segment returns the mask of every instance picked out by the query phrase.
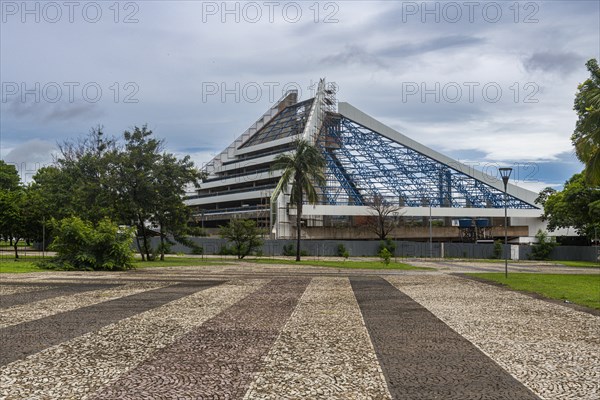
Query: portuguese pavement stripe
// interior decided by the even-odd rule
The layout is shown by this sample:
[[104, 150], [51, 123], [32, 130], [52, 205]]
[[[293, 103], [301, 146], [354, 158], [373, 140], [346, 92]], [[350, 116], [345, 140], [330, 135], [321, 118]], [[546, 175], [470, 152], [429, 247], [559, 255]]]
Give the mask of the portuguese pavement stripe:
[[2, 296], [10, 295], [18, 293], [31, 292], [39, 290], [44, 290], [49, 288], [49, 285], [44, 286], [36, 285], [14, 284], [8, 284], [0, 279], [0, 308], [2, 308], [1, 301]]
[[246, 392], [254, 376], [260, 369], [262, 362], [310, 281], [309, 279], [291, 279], [289, 280], [274, 280], [199, 327], [186, 334], [175, 343], [159, 352], [123, 377], [97, 394], [93, 399], [134, 399], [147, 398], [160, 399], [164, 398], [179, 399], [241, 399]]
[[101, 284], [87, 284], [67, 285], [63, 284], [59, 286], [55, 284], [49, 284], [52, 286], [45, 289], [13, 293], [5, 296], [0, 296], [0, 309], [53, 298], [55, 297], [72, 295], [73, 294], [108, 288], [116, 286], [117, 285]]
[[0, 329], [10, 326], [46, 317], [68, 311], [131, 295], [156, 288], [167, 286], [167, 283], [162, 283], [150, 282], [148, 283], [130, 283], [93, 291], [78, 293], [68, 296], [61, 296], [35, 302], [30, 302], [26, 304], [14, 306], [3, 310], [0, 314]]
[[147, 291], [140, 293], [50, 316], [0, 329], [0, 338], [2, 345], [0, 349], [0, 365], [4, 365], [49, 347], [103, 327], [120, 320], [162, 305], [169, 302], [223, 282], [215, 281], [201, 281], [197, 283], [179, 284]]
[[449, 326], [474, 344], [505, 369], [544, 399], [600, 400], [600, 321], [598, 317], [527, 296], [521, 293], [458, 277], [446, 275], [427, 276], [388, 277], [387, 280], [432, 312]]
[[347, 278], [314, 278], [299, 302], [293, 313], [267, 357], [262, 368], [245, 397], [246, 400], [263, 399], [338, 399], [342, 400], [359, 399], [390, 399], [386, 383], [376, 357], [350, 284]]
[[65, 399], [84, 400], [101, 388], [110, 384], [161, 349], [166, 347], [191, 330], [212, 318], [266, 284], [268, 280], [246, 280], [242, 281], [232, 281], [206, 289], [104, 327], [98, 331], [89, 333], [52, 347], [0, 368], [0, 399]]
[[539, 399], [534, 394], [471, 343], [449, 327], [425, 308], [382, 278], [354, 277], [350, 280], [376, 352], [387, 380], [389, 390], [394, 399], [454, 399], [467, 400], [471, 399], [520, 400]]

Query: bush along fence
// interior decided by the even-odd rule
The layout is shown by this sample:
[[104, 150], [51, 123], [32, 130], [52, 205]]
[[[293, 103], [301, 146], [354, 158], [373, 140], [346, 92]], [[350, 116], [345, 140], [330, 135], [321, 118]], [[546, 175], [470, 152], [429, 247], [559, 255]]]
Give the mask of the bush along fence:
[[[451, 243], [439, 243], [400, 241], [390, 241], [384, 246], [391, 251], [393, 257], [410, 258], [455, 258], [482, 259], [503, 258], [507, 251], [510, 260], [527, 260], [532, 259], [532, 245], [502, 245], [499, 253], [497, 244]], [[304, 255], [312, 257], [333, 257], [340, 256], [341, 245], [349, 257], [377, 257], [381, 250], [382, 242], [375, 240], [302, 240], [301, 249]], [[557, 246], [549, 253], [548, 260], [566, 260], [600, 262], [598, 247], [572, 246]], [[296, 240], [265, 240], [262, 246], [256, 251], [259, 255], [267, 257], [292, 254], [291, 249], [295, 249]], [[228, 254], [231, 243], [224, 239], [195, 237], [190, 239], [197, 245], [202, 247], [203, 254], [210, 255]], [[171, 253], [193, 254], [192, 249], [177, 243], [171, 247]], [[158, 246], [158, 238], [153, 238], [152, 246]], [[396, 245], [393, 249], [388, 244]]]

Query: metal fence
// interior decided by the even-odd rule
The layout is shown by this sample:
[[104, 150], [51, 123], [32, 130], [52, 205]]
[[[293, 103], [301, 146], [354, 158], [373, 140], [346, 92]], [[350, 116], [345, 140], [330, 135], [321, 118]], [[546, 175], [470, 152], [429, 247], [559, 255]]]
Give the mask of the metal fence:
[[[438, 243], [403, 241], [392, 241], [396, 245], [395, 256], [407, 258], [461, 258], [484, 259], [492, 258], [494, 251], [494, 244], [454, 243]], [[338, 256], [338, 246], [342, 244], [351, 257], [376, 256], [380, 247], [380, 241], [374, 240], [303, 240], [300, 247], [310, 256], [316, 257], [327, 256]], [[558, 246], [551, 252], [550, 260], [564, 260], [600, 262], [598, 255], [598, 248], [590, 246]], [[296, 240], [265, 240], [261, 249], [263, 256], [278, 256], [283, 255], [284, 246], [295, 246]], [[216, 238], [201, 238], [191, 238], [196, 244], [202, 246], [205, 254], [218, 254], [223, 247], [228, 246], [228, 242], [224, 239]], [[509, 259], [518, 260], [529, 260], [531, 253], [531, 245], [510, 245]], [[174, 253], [190, 254], [192, 250], [184, 246], [176, 243], [170, 250]], [[152, 242], [153, 247], [158, 245], [158, 238], [154, 238]], [[503, 253], [508, 250], [503, 245]]]

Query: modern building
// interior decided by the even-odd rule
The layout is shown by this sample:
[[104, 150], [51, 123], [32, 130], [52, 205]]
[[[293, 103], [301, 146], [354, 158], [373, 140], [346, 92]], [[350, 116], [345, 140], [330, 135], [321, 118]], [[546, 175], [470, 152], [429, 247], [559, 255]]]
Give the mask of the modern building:
[[504, 185], [499, 176], [490, 175], [450, 158], [411, 139], [347, 103], [336, 101], [336, 87], [321, 80], [314, 98], [300, 101], [296, 92], [289, 92], [225, 149], [204, 167], [207, 177], [185, 203], [192, 208], [194, 217], [209, 231], [238, 217], [255, 219], [276, 238], [288, 239], [295, 237], [295, 207], [289, 204], [289, 196], [284, 194], [275, 199], [271, 197], [282, 171], [271, 171], [270, 166], [277, 154], [293, 151], [295, 138], [304, 138], [317, 145], [326, 160], [326, 185], [319, 188], [320, 200], [317, 205], [306, 205], [303, 209], [303, 236], [309, 239], [358, 239], [374, 237], [366, 228], [366, 221], [373, 218], [373, 198], [383, 199], [386, 205], [401, 207], [395, 216], [403, 222], [391, 235], [399, 239], [423, 240], [433, 236], [435, 240], [487, 240], [504, 235], [504, 208], [506, 199], [509, 221], [509, 235], [513, 241], [528, 242], [544, 224], [541, 219], [542, 211], [535, 203], [536, 193], [509, 183], [505, 200]]

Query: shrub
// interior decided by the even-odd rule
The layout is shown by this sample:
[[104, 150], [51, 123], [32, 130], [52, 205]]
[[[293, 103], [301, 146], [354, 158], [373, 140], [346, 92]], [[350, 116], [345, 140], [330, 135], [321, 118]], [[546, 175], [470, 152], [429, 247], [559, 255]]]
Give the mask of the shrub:
[[233, 219], [225, 226], [220, 226], [220, 233], [221, 237], [225, 238], [232, 242], [231, 252], [236, 255], [238, 259], [242, 259], [262, 246], [263, 242], [262, 238], [259, 236], [263, 233], [256, 225], [256, 221], [245, 219]]
[[192, 254], [197, 255], [202, 255], [204, 252], [203, 246], [198, 245], [194, 245], [196, 246], [192, 247]]
[[382, 261], [386, 266], [389, 265], [391, 258], [392, 254], [391, 253], [388, 249], [384, 247], [378, 254]]
[[172, 245], [168, 241], [164, 241], [158, 245], [156, 249], [153, 249], [153, 255], [155, 259], [161, 254], [170, 254], [172, 251]]
[[217, 253], [219, 255], [232, 255], [232, 251], [225, 245], [222, 245], [219, 249]]
[[539, 229], [536, 235], [537, 242], [532, 247], [531, 259], [536, 260], [547, 260], [550, 254], [554, 248], [557, 244], [554, 238], [549, 238], [546, 232]]
[[57, 252], [57, 256], [48, 263], [41, 265], [45, 267], [82, 270], [120, 270], [133, 268], [133, 253], [132, 244], [134, 236], [134, 228], [119, 227], [108, 219], [103, 219], [96, 225], [76, 217], [68, 217], [59, 221], [53, 220], [52, 226], [55, 237], [49, 249]]
[[[292, 244], [287, 244], [289, 245], [284, 245], [282, 251], [282, 255], [287, 256], [296, 256], [296, 249], [294, 245]], [[302, 256], [307, 256], [309, 255], [308, 251], [301, 249], [300, 254]]]
[[396, 248], [396, 243], [395, 243], [390, 239], [388, 237], [388, 239], [380, 241], [379, 249], [378, 254], [384, 249], [387, 249], [390, 254], [394, 256]]
[[205, 237], [209, 236], [208, 232], [204, 229], [200, 227], [188, 227], [188, 231], [187, 231], [190, 236], [199, 237]]
[[492, 259], [500, 259], [502, 256], [502, 250], [503, 246], [502, 245], [502, 241], [498, 240], [496, 240], [495, 242], [494, 240]]
[[282, 251], [282, 255], [287, 256], [295, 256], [296, 254], [295, 248], [294, 245], [290, 244], [286, 244], [288, 245], [284, 245]]
[[344, 244], [339, 244], [337, 248], [337, 255], [346, 259], [349, 257], [349, 253], [346, 248]]
[[197, 245], [190, 237], [184, 236], [175, 236], [174, 238], [175, 242], [179, 243], [191, 249], [192, 254], [196, 255], [200, 255], [203, 254], [203, 248], [201, 245]]

